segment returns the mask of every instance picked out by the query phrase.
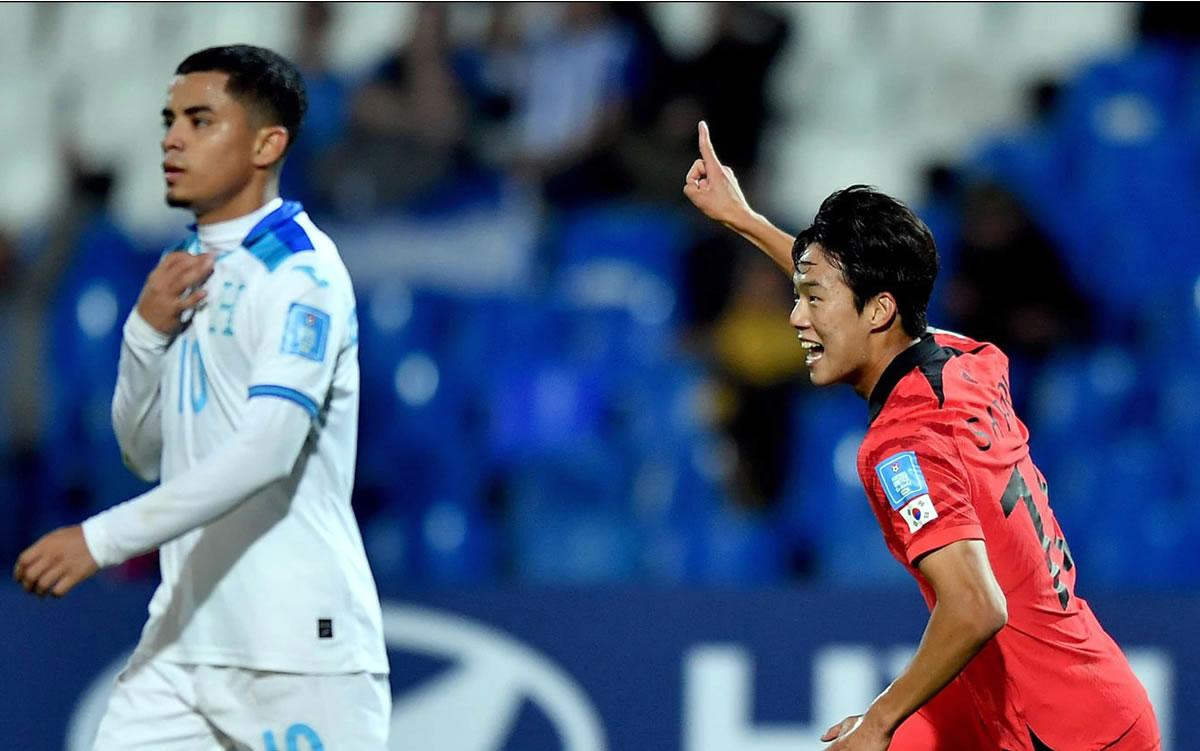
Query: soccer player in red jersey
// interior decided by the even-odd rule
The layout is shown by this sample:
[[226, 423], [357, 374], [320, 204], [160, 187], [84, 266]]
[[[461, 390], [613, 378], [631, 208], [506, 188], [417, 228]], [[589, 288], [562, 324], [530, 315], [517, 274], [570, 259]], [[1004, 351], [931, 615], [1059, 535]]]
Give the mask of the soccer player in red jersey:
[[826, 198], [810, 227], [793, 238], [750, 209], [732, 171], [718, 162], [705, 123], [700, 123], [700, 153], [686, 177], [685, 194], [707, 216], [736, 231], [773, 259], [795, 281], [796, 301], [790, 320], [805, 348], [813, 384], [849, 383], [868, 403], [869, 429], [858, 454], [858, 471], [890, 551], [915, 578], [932, 613], [919, 647], [908, 666], [862, 715], [847, 718], [823, 735], [831, 751], [1097, 750], [1150, 751], [1161, 747], [1156, 719], [1146, 693], [1119, 648], [1075, 590], [1076, 564], [1048, 501], [1046, 481], [1031, 459], [1026, 428], [1013, 412], [1006, 356], [994, 345], [927, 328], [926, 311], [938, 265], [933, 238], [923, 223], [903, 204], [866, 186], [851, 186]]

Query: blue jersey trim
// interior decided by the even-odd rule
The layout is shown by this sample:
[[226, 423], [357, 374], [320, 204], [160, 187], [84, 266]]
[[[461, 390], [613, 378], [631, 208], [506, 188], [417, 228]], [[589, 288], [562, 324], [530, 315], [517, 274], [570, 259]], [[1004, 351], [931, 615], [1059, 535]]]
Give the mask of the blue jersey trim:
[[242, 244], [253, 255], [265, 264], [269, 271], [273, 271], [293, 254], [316, 249], [303, 228], [295, 221], [295, 217], [304, 210], [299, 202], [284, 202], [280, 207], [260, 221], [248, 234]]
[[306, 410], [313, 419], [319, 415], [319, 407], [316, 401], [300, 391], [284, 386], [268, 384], [250, 386], [247, 397], [252, 398], [262, 396], [268, 396], [282, 398], [298, 404]]
[[165, 247], [160, 255], [160, 261], [172, 252], [182, 251], [192, 255], [200, 254], [200, 245], [199, 238], [194, 229], [195, 225], [189, 225], [191, 231], [189, 235]]

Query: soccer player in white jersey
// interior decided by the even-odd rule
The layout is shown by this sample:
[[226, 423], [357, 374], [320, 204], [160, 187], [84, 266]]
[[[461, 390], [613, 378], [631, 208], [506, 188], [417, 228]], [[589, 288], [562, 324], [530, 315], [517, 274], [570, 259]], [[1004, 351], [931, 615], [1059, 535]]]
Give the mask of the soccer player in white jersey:
[[152, 272], [126, 324], [112, 419], [128, 467], [147, 480], [161, 479], [157, 488], [71, 527], [51, 532], [19, 556], [14, 575], [32, 593], [62, 596], [97, 570], [158, 548], [162, 574], [139, 645], [119, 679], [96, 739], [96, 751], [127, 750], [289, 749], [380, 750], [386, 748], [391, 702], [378, 596], [350, 503], [355, 460], [359, 386], [354, 292], [335, 245], [297, 205], [278, 198], [279, 170], [307, 109], [302, 77], [290, 62], [266, 49], [239, 45], [198, 51], [180, 64], [168, 90], [162, 144], [167, 202], [195, 213], [193, 233]]

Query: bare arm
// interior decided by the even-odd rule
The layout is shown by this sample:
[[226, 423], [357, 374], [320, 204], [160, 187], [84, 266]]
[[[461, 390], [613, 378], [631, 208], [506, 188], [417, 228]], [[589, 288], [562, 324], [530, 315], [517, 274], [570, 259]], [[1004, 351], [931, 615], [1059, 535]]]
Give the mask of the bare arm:
[[827, 733], [823, 740], [838, 740], [828, 751], [883, 748], [901, 723], [932, 698], [963, 670], [970, 661], [1006, 624], [1007, 612], [1005, 598], [990, 568], [984, 543], [978, 540], [963, 540], [934, 551], [920, 561], [917, 566], [934, 588], [938, 599], [918, 650], [904, 671], [873, 703], [864, 716], [847, 720]]
[[701, 157], [694, 162], [686, 177], [684, 193], [703, 214], [733, 230], [762, 251], [778, 265], [790, 280], [793, 273], [792, 249], [795, 237], [778, 228], [763, 216], [752, 209], [746, 200], [732, 169], [721, 164], [712, 146], [707, 124], [702, 121], [699, 125], [699, 146]]

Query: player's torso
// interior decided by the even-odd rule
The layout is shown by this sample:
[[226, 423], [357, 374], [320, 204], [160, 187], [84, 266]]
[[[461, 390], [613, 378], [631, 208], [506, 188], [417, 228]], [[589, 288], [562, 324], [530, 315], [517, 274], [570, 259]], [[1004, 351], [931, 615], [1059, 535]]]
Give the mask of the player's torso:
[[167, 480], [192, 466], [224, 443], [236, 429], [246, 402], [254, 352], [259, 345], [259, 334], [250, 304], [261, 285], [269, 283], [269, 277], [254, 257], [240, 249], [220, 255], [212, 275], [205, 285], [208, 295], [206, 306], [196, 312], [169, 348], [161, 385], [163, 400], [163, 433], [173, 437], [163, 451], [163, 479]]
[[[916, 370], [906, 377], [871, 426], [863, 450], [920, 426], [951, 438], [965, 471], [973, 507], [984, 536], [990, 565], [1008, 603], [1008, 624], [963, 673], [982, 712], [1006, 716], [1016, 744], [1025, 725], [1032, 727], [1051, 748], [1092, 748], [1085, 739], [1112, 740], [1137, 717], [1146, 702], [1144, 690], [1134, 678], [1122, 653], [1075, 591], [1077, 568], [1064, 534], [1050, 506], [1048, 484], [1029, 454], [1027, 429], [1013, 410], [1006, 357], [995, 347], [956, 336], [936, 336], [938, 343], [955, 351], [940, 367], [941, 405]], [[934, 592], [916, 567], [909, 565], [880, 504], [872, 504], [881, 522], [890, 551], [912, 572], [931, 608], [935, 601]]]
[[377, 594], [350, 506], [357, 433], [358, 369], [353, 287], [335, 247], [304, 215], [284, 214], [259, 244], [249, 241], [237, 248], [202, 248], [219, 253], [213, 274], [205, 283], [208, 300], [171, 344], [161, 382], [164, 481], [193, 468], [224, 447], [241, 427], [255, 386], [278, 390], [255, 398], [283, 398], [313, 412], [302, 453], [289, 477], [265, 486], [220, 517], [165, 544], [159, 551], [163, 582], [151, 605], [151, 618], [139, 648], [177, 661], [299, 672], [386, 671]]

